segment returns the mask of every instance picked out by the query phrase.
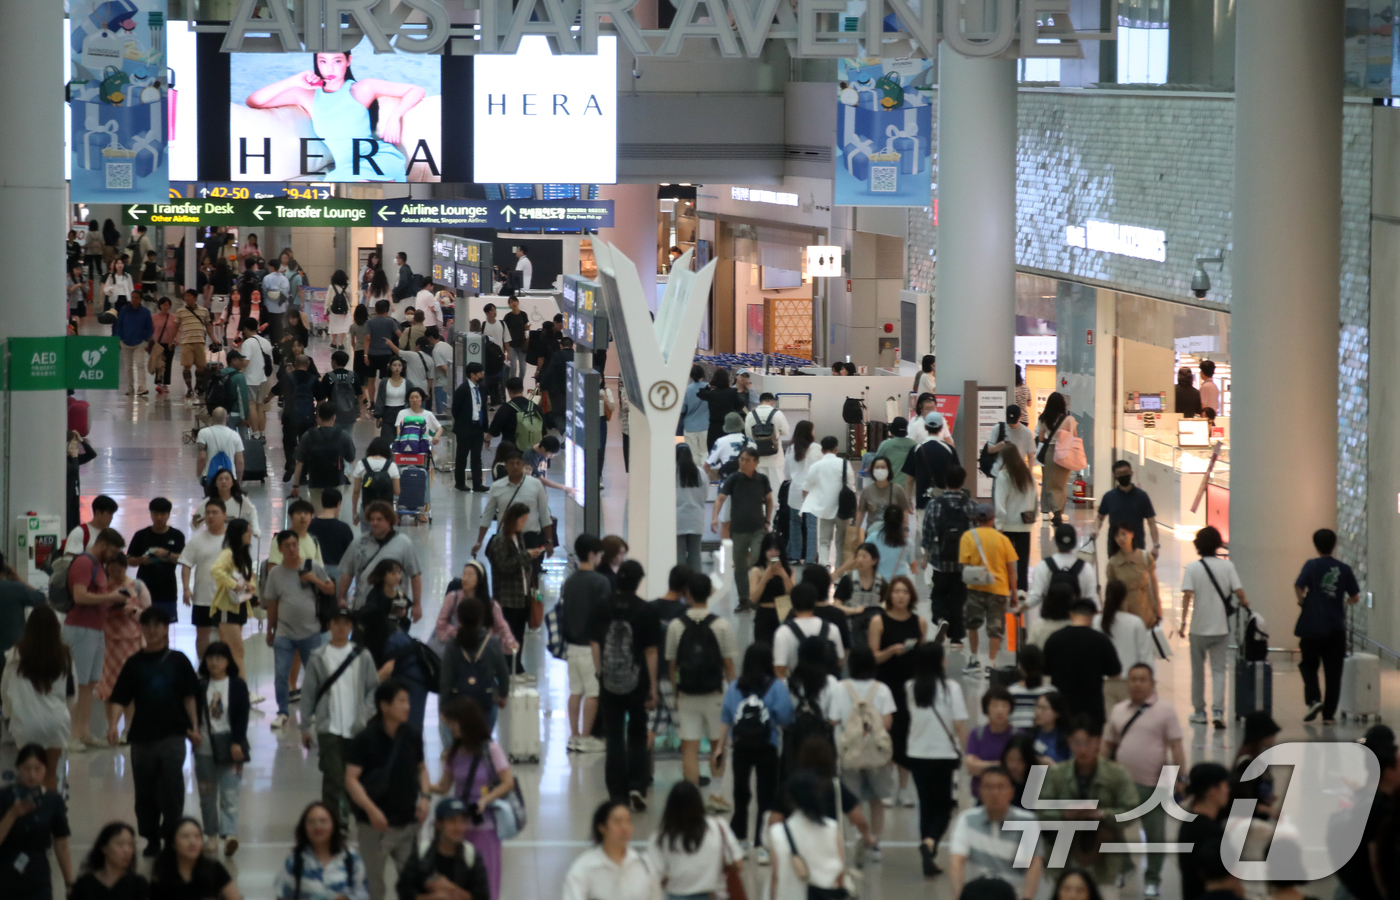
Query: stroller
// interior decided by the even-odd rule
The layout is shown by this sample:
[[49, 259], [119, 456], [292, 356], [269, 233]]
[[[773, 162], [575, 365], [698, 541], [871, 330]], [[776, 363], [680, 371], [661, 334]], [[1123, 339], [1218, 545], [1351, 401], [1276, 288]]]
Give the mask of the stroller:
[[396, 506], [398, 516], [411, 515], [415, 524], [421, 522], [431, 526], [431, 518], [429, 496], [431, 482], [432, 462], [431, 444], [422, 426], [405, 423], [402, 434], [390, 445], [394, 455], [394, 461], [400, 470], [400, 491]]

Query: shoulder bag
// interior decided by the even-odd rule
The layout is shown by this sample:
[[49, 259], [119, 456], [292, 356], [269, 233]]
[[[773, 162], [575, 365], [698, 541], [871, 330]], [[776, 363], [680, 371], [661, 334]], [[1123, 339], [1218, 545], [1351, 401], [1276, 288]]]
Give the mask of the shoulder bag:
[[722, 822], [718, 822], [717, 834], [720, 844], [720, 881], [725, 887], [729, 900], [748, 900], [747, 890], [742, 878], [742, 874], [736, 860], [728, 859], [727, 845], [724, 838], [724, 828]]
[[1053, 460], [1055, 464], [1070, 471], [1077, 471], [1087, 467], [1087, 460], [1082, 440], [1077, 433], [1077, 426], [1072, 418], [1068, 422], [1073, 426], [1066, 434], [1057, 434], [1054, 444], [1054, 455]]
[[[517, 836], [528, 825], [528, 817], [519, 781], [517, 778], [511, 791], [491, 803], [497, 837], [501, 840], [508, 840]], [[500, 779], [491, 759], [489, 745], [482, 751], [490, 772], [488, 786], [492, 790], [500, 784]]]
[[809, 880], [810, 871], [808, 866], [796, 847], [793, 837], [787, 822], [783, 821], [783, 828], [790, 850], [792, 867], [799, 880], [806, 884], [806, 897], [810, 900], [850, 900], [852, 894], [843, 886], [844, 874], [835, 887], [827, 888], [812, 885]]
[[966, 565], [962, 567], [962, 579], [965, 585], [972, 587], [982, 587], [994, 584], [996, 579], [991, 570], [980, 537], [977, 532], [975, 525], [969, 532], [973, 537], [981, 557], [982, 565]]
[[[1063, 423], [1066, 416], [1062, 415], [1056, 422], [1053, 427], [1049, 429], [1046, 440], [1042, 442], [1036, 456], [1037, 461], [1043, 465], [1046, 464], [1050, 451], [1050, 447], [1055, 443], [1057, 433]], [[1049, 457], [1049, 461], [1053, 461], [1053, 457]]]
[[[929, 708], [932, 711], [949, 740], [955, 752], [959, 767], [961, 767], [963, 760], [963, 754], [961, 745], [955, 733], [949, 726], [937, 709], [937, 697], [935, 688], [935, 694]], [[948, 691], [946, 683], [943, 690]]]
[[1236, 613], [1237, 607], [1232, 601], [1233, 593], [1228, 593], [1222, 589], [1204, 558], [1200, 563], [1207, 576], [1216, 590], [1221, 601], [1225, 608], [1227, 616], [1232, 616]]

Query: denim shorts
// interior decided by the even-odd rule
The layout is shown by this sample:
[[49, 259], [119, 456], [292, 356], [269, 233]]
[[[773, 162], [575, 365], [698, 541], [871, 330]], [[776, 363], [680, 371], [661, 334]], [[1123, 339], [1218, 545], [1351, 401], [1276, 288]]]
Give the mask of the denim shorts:
[[71, 654], [77, 671], [77, 684], [82, 685], [92, 684], [102, 681], [105, 649], [104, 631], [100, 630], [65, 624], [62, 628], [62, 637]]

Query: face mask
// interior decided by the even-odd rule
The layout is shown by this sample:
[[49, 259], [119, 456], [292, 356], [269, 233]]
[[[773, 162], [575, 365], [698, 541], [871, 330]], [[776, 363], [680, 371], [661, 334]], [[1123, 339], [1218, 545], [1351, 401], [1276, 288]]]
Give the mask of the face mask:
[[887, 480], [889, 476], [888, 470], [882, 470], [874, 470], [872, 474], [875, 481], [883, 482]]
[[1118, 476], [1117, 477], [1117, 481], [1120, 486], [1127, 487], [1131, 485], [1132, 481], [1132, 474], [1123, 474]]

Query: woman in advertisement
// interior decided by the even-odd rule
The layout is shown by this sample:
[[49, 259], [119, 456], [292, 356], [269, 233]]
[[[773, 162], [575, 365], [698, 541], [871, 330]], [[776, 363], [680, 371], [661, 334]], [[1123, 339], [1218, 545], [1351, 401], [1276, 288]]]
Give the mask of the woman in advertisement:
[[[316, 133], [335, 161], [322, 177], [328, 181], [405, 181], [407, 176], [406, 156], [397, 145], [401, 141], [403, 116], [426, 96], [423, 87], [374, 79], [356, 80], [351, 70], [351, 52], [315, 53], [311, 69], [252, 92], [245, 102], [250, 108], [263, 109], [291, 106], [300, 108], [310, 116]], [[353, 165], [357, 139], [378, 141], [373, 145], [360, 144], [359, 172]]]

